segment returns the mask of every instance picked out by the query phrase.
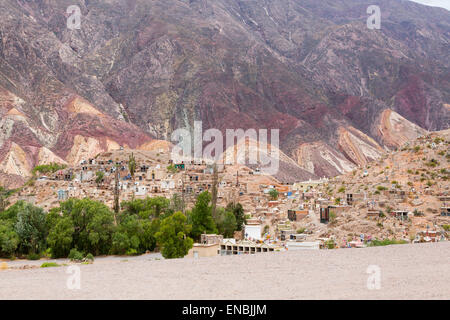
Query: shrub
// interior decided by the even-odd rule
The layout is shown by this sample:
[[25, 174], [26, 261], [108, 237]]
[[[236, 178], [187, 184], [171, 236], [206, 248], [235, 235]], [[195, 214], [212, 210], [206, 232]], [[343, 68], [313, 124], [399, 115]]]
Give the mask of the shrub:
[[409, 243], [405, 240], [399, 240], [391, 239], [393, 240], [388, 239], [380, 240], [376, 239], [378, 240], [372, 240], [369, 245], [370, 246], [383, 246], [399, 244], [406, 244]]
[[54, 173], [59, 170], [65, 169], [67, 166], [63, 164], [53, 163], [46, 165], [39, 165], [33, 168], [32, 173], [35, 174], [38, 172], [42, 173], [40, 174], [45, 174]]
[[68, 257], [71, 261], [82, 261], [83, 259], [83, 254], [76, 249], [74, 248], [72, 249], [71, 249], [69, 254]]
[[346, 188], [342, 186], [342, 188], [341, 186], [338, 190], [338, 193], [344, 193], [346, 189], [344, 189]]
[[297, 230], [297, 233], [300, 234], [304, 233], [306, 230], [305, 228], [301, 228]]
[[46, 262], [42, 264], [41, 267], [41, 268], [56, 267], [60, 267], [60, 265], [56, 263], [52, 262]]
[[131, 248], [127, 250], [126, 255], [130, 256], [134, 256], [139, 254], [138, 253], [136, 249], [132, 248]]
[[172, 164], [168, 166], [167, 169], [168, 172], [171, 173], [175, 174], [178, 170], [175, 166], [175, 165]]
[[94, 256], [90, 253], [86, 255], [85, 259], [86, 261], [90, 261], [93, 262], [94, 260]]
[[31, 253], [26, 256], [27, 260], [39, 260], [41, 257], [39, 253]]
[[430, 167], [435, 167], [439, 165], [439, 162], [437, 160], [433, 159], [430, 160], [430, 161], [425, 164]]
[[329, 218], [330, 224], [334, 224], [336, 221], [336, 217], [337, 219], [336, 213], [334, 211], [330, 211], [329, 216]]
[[334, 249], [335, 247], [335, 241], [333, 240], [329, 240], [325, 243], [328, 249]]

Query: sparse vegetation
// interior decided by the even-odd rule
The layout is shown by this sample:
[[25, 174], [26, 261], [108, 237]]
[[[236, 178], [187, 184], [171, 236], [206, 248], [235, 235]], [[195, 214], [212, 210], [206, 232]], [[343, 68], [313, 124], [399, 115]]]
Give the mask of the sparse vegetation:
[[332, 226], [333, 225], [336, 223], [337, 219], [336, 213], [334, 211], [330, 211], [329, 216], [329, 222]]
[[65, 169], [68, 166], [64, 164], [53, 163], [49, 163], [51, 164], [43, 165], [39, 165], [33, 168], [32, 173], [35, 174], [39, 172], [41, 174], [48, 174], [57, 172], [57, 171]]
[[42, 264], [41, 267], [42, 268], [56, 267], [60, 267], [60, 265], [56, 263], [52, 262], [46, 262]]
[[170, 173], [174, 174], [179, 170], [175, 167], [176, 166], [172, 164], [167, 167], [167, 171]]
[[383, 239], [385, 240], [372, 240], [369, 245], [370, 246], [383, 246], [399, 244], [406, 244], [409, 243], [405, 240], [399, 240], [391, 239], [393, 240], [387, 239]]

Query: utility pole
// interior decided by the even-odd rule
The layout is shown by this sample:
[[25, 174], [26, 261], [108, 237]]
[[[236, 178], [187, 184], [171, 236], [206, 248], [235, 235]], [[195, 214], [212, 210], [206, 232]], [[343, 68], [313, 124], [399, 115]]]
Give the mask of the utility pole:
[[215, 217], [216, 217], [217, 196], [218, 192], [218, 172], [217, 165], [218, 164], [214, 163], [213, 168], [213, 172], [212, 191], [212, 216]]
[[120, 207], [120, 203], [119, 197], [120, 199], [119, 180], [119, 169], [118, 165], [116, 165], [115, 172], [115, 177], [114, 196], [114, 208], [115, 216], [114, 214], [115, 224], [117, 224], [117, 217], [119, 213]]
[[186, 170], [182, 170], [184, 171], [183, 174], [182, 189], [183, 187], [182, 194], [182, 199], [183, 203], [182, 204], [183, 208], [182, 208], [184, 216], [186, 214], [185, 209], [185, 196], [186, 190], [185, 186]]

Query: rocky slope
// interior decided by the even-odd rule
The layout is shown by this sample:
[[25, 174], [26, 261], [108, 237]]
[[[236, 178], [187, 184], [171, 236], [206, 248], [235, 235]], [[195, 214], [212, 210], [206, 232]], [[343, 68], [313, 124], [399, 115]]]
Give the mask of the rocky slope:
[[[377, 158], [384, 147], [393, 148], [429, 130], [447, 129], [450, 124], [450, 55], [450, 13], [444, 9], [427, 7], [411, 2], [391, 0], [304, 0], [244, 0], [180, 0], [148, 1], [53, 0], [47, 1], [3, 0], [0, 5], [0, 158], [2, 172], [16, 177], [28, 175], [30, 169], [43, 158], [74, 163], [85, 157], [123, 145], [133, 148], [148, 147], [153, 139], [167, 140], [175, 129], [182, 127], [192, 128], [194, 120], [202, 120], [204, 129], [249, 128], [280, 128], [281, 150], [305, 170], [316, 176], [339, 174]], [[382, 12], [382, 30], [369, 30], [366, 26], [367, 6], [378, 3]], [[67, 29], [67, 6], [75, 4], [82, 8], [81, 30]]]

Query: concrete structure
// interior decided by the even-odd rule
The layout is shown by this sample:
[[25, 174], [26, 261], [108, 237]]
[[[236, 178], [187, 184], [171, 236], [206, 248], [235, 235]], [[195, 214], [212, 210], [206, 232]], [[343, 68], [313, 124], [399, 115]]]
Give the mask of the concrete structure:
[[356, 202], [365, 200], [366, 198], [365, 194], [361, 193], [347, 193], [346, 196], [346, 201], [348, 205], [352, 205]]
[[195, 243], [193, 246], [189, 251], [186, 257], [191, 258], [212, 257], [217, 256], [220, 254], [219, 245], [218, 243], [212, 244], [203, 244]]
[[288, 219], [291, 221], [299, 221], [305, 218], [308, 214], [308, 210], [288, 210]]
[[254, 242], [246, 240], [242, 240], [244, 241], [239, 241], [234, 243], [230, 241], [224, 241], [220, 246], [220, 255], [233, 255], [248, 254], [252, 254], [269, 252], [273, 252], [278, 248], [272, 245], [264, 243], [258, 244]]
[[295, 183], [293, 184], [292, 189], [292, 190], [296, 190], [305, 192], [312, 188], [314, 188], [326, 182], [328, 182], [328, 179], [327, 178], [323, 178], [325, 179], [313, 180], [306, 181]]
[[246, 239], [261, 240], [262, 240], [262, 235], [261, 237], [262, 230], [262, 226], [260, 222], [254, 221], [248, 221], [244, 229], [244, 234]]
[[212, 234], [202, 234], [200, 243], [203, 244], [221, 244], [224, 240], [222, 235]]
[[286, 241], [286, 247], [289, 251], [292, 250], [319, 250], [320, 248], [320, 242], [306, 242], [290, 241]]

